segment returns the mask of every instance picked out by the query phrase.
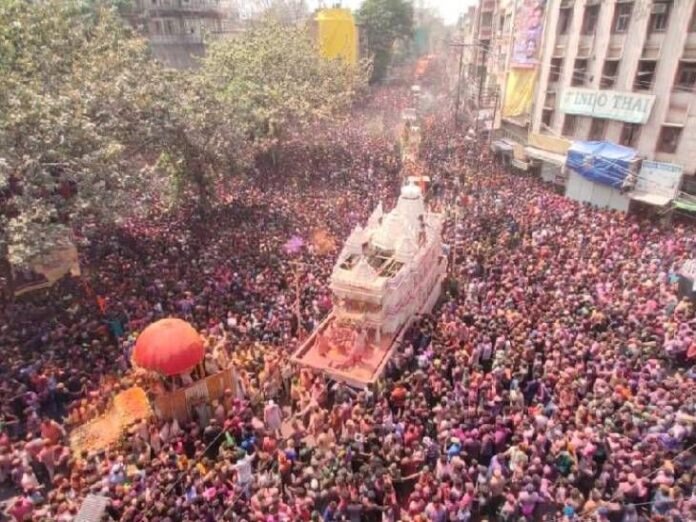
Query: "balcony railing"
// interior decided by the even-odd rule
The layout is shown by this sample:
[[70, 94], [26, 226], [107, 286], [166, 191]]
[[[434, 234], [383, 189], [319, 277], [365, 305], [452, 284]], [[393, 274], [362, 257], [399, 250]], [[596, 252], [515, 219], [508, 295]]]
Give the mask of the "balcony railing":
[[194, 34], [186, 34], [182, 33], [180, 34], [157, 34], [149, 35], [150, 42], [156, 44], [202, 44], [204, 40], [202, 35], [193, 33]]
[[494, 0], [483, 0], [481, 6], [481, 12], [493, 12], [495, 9], [496, 1]]

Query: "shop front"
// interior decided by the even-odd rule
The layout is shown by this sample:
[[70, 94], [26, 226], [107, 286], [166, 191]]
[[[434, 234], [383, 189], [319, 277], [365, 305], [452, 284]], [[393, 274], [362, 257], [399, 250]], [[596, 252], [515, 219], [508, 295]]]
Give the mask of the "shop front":
[[566, 162], [566, 167], [568, 171], [568, 180], [565, 193], [566, 197], [598, 207], [627, 212], [630, 205], [631, 199], [628, 193], [637, 178], [640, 159], [634, 149], [617, 145], [609, 142], [591, 141], [577, 141], [568, 150]]

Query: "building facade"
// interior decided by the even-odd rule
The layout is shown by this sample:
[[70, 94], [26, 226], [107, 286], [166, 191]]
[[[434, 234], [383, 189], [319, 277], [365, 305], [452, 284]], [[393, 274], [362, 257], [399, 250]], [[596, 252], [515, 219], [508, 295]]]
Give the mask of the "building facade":
[[680, 165], [684, 170], [684, 189], [693, 192], [696, 155], [692, 153], [696, 147], [696, 23], [694, 17], [695, 0], [548, 0], [546, 11], [542, 55], [531, 113], [530, 134], [560, 136], [572, 140], [604, 140], [634, 148], [643, 158]]
[[234, 34], [240, 24], [239, 15], [232, 0], [133, 0], [132, 5], [124, 14], [131, 24], [148, 39], [154, 54], [162, 63], [175, 68], [196, 67], [197, 58], [203, 56], [206, 38], [212, 38], [228, 34]]

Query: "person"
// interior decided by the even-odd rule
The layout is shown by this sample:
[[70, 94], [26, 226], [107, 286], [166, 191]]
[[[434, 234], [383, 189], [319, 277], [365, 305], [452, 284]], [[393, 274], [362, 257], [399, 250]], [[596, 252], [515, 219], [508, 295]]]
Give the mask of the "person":
[[271, 398], [263, 409], [264, 421], [267, 429], [275, 434], [280, 435], [282, 420], [282, 412], [279, 405], [275, 403]]
[[[463, 292], [443, 297], [432, 313], [417, 318], [384, 370], [384, 377], [368, 394], [331, 386], [323, 374], [303, 367], [290, 375], [296, 408], [288, 448], [264, 419], [266, 374], [275, 379], [299, 345], [292, 324], [297, 315], [293, 259], [281, 249], [288, 236], [321, 227], [340, 237], [369, 215], [379, 199], [388, 204], [398, 195], [400, 159], [387, 138], [365, 132], [366, 120], [386, 108], [399, 115], [401, 99], [394, 86], [378, 86], [349, 124], [325, 129], [332, 145], [316, 150], [313, 133], [288, 132], [282, 176], [261, 158], [249, 178], [236, 180], [234, 193], [223, 192], [204, 233], [190, 233], [192, 207], [164, 213], [157, 204], [146, 218], [129, 218], [115, 228], [91, 223], [86, 251], [85, 260], [100, 269], [99, 295], [109, 295], [109, 310], [128, 310], [119, 341], [111, 334], [92, 298], [72, 279], [61, 280], [44, 294], [29, 295], [0, 307], [0, 344], [5, 348], [0, 366], [0, 397], [9, 418], [17, 418], [15, 429], [0, 432], [0, 465], [7, 480], [35, 505], [30, 516], [50, 520], [70, 519], [87, 495], [108, 489], [111, 517], [124, 522], [151, 520], [298, 520], [355, 517], [410, 521], [445, 516], [452, 520], [579, 519], [620, 520], [627, 505], [636, 504], [640, 517], [694, 520], [695, 469], [689, 457], [694, 435], [694, 405], [683, 399], [696, 391], [693, 361], [679, 356], [695, 337], [694, 307], [679, 298], [671, 273], [696, 251], [693, 225], [676, 218], [668, 230], [643, 217], [604, 211], [563, 198], [532, 177], [518, 177], [483, 152], [483, 144], [454, 132], [440, 112], [423, 125], [421, 159], [428, 158], [431, 177], [443, 187], [441, 205], [467, 193], [466, 215], [457, 226], [446, 226], [443, 239], [456, 253], [451, 275]], [[43, 421], [51, 418], [65, 430], [102, 413], [117, 390], [143, 380], [122, 363], [142, 327], [165, 315], [187, 315], [198, 331], [210, 332], [209, 352], [226, 335], [236, 383], [211, 410], [168, 430], [160, 419], [148, 418], [123, 434], [122, 443], [101, 452], [79, 451], [67, 458], [64, 437]], [[303, 324], [320, 324], [330, 310], [317, 304], [330, 293], [328, 283], [335, 259], [308, 250], [301, 252], [299, 313]], [[329, 180], [330, 171], [346, 171], [345, 184]], [[506, 238], [515, 222], [517, 245]], [[215, 451], [205, 451], [216, 439], [225, 444]], [[372, 181], [363, 175], [373, 165]]]
[[236, 472], [237, 478], [237, 482], [245, 498], [249, 499], [251, 495], [251, 489], [253, 478], [253, 474], [252, 463], [257, 455], [254, 454], [245, 454], [239, 457], [233, 466]]

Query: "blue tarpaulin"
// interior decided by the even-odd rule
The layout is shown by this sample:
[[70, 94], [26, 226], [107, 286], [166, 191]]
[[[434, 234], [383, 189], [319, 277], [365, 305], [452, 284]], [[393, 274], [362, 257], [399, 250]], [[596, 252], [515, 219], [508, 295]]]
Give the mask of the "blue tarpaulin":
[[604, 141], [575, 141], [567, 152], [566, 166], [591, 181], [616, 188], [620, 188], [637, 156], [636, 150]]

